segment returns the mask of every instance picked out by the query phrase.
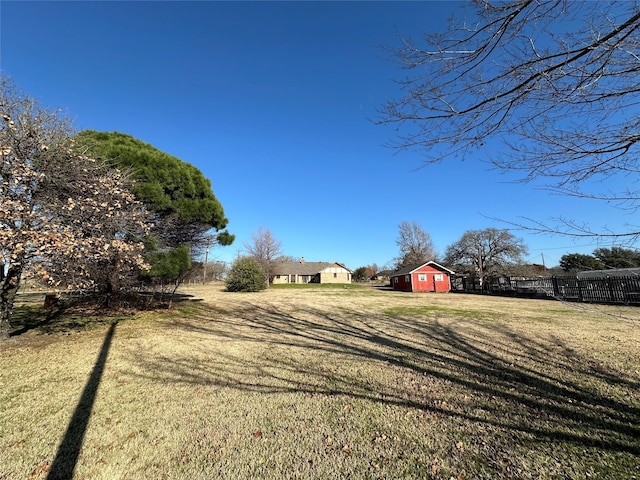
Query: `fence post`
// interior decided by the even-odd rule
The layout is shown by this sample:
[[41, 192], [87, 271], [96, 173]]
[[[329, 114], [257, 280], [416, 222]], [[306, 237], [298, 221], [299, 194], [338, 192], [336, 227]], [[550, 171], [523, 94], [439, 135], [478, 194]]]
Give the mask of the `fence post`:
[[558, 281], [556, 276], [555, 275], [551, 277], [552, 282], [553, 294], [555, 297], [559, 297], [560, 296], [559, 294]]
[[579, 301], [582, 302], [584, 301], [583, 298], [582, 288], [580, 280], [581, 279], [577, 276], [575, 277], [576, 281]]
[[616, 300], [614, 292], [613, 287], [610, 276], [607, 276], [606, 279], [609, 292], [610, 296], [610, 301], [613, 302]]

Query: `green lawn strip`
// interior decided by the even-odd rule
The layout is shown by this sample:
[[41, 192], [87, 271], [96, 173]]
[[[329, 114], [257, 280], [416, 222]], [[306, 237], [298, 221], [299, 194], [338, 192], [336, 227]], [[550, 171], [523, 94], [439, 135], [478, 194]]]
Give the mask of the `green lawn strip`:
[[358, 290], [362, 289], [367, 288], [366, 285], [359, 284], [353, 283], [288, 283], [284, 284], [273, 284], [268, 288], [279, 289], [305, 289], [309, 290], [320, 289], [341, 289]]
[[437, 314], [444, 314], [448, 316], [475, 319], [486, 319], [491, 317], [491, 315], [481, 311], [473, 309], [467, 309], [452, 307], [446, 307], [434, 305], [421, 305], [419, 306], [400, 306], [389, 308], [384, 311], [385, 314], [392, 317], [402, 317], [421, 316]]

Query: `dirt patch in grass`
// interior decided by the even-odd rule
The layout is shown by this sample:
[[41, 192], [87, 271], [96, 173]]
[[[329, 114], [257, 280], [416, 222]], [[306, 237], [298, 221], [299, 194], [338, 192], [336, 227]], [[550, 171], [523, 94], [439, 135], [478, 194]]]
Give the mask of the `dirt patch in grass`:
[[[180, 303], [173, 312], [126, 318], [89, 329], [43, 335], [37, 329], [0, 344], [0, 449], [0, 479], [45, 478], [48, 472], [68, 472], [72, 462], [74, 478], [351, 478], [451, 478], [534, 479], [632, 478], [640, 476], [640, 324], [638, 310], [626, 307], [600, 307], [584, 310], [556, 302], [447, 294], [412, 294], [369, 289], [275, 288], [253, 294], [227, 293], [220, 287], [184, 289], [195, 301]], [[78, 404], [86, 410], [81, 441], [67, 430], [78, 414]], [[93, 389], [91, 408], [84, 402]], [[111, 334], [103, 363], [99, 361]]]

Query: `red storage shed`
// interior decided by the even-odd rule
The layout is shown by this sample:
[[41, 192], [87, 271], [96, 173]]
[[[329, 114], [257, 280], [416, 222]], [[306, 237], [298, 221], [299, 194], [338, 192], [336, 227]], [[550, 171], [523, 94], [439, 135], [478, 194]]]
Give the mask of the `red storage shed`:
[[409, 266], [401, 269], [390, 275], [391, 285], [395, 290], [414, 292], [449, 292], [451, 289], [451, 284], [450, 277], [454, 272], [435, 262], [431, 261], [421, 264]]

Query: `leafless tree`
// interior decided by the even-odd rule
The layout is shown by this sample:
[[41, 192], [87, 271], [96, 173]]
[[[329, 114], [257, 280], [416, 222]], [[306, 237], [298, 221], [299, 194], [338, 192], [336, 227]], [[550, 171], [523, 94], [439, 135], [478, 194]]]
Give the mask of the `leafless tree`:
[[222, 261], [214, 261], [208, 263], [207, 270], [207, 275], [206, 280], [222, 281], [228, 269], [228, 265]]
[[372, 264], [367, 265], [368, 275], [369, 278], [371, 278], [375, 276], [379, 270], [379, 268], [377, 264], [376, 263], [372, 263]]
[[420, 225], [416, 222], [403, 221], [398, 225], [399, 231], [396, 243], [400, 250], [399, 255], [395, 262], [395, 268], [399, 269], [407, 266], [434, 260], [438, 257], [430, 235], [422, 229]]
[[514, 265], [522, 263], [522, 256], [527, 253], [527, 248], [522, 239], [517, 238], [506, 229], [487, 228], [482, 230], [469, 230], [456, 242], [446, 248], [444, 263], [458, 273], [468, 273], [479, 279], [481, 286], [486, 276], [505, 274]]
[[[638, 1], [513, 0], [504, 2], [475, 0], [467, 18], [454, 22], [441, 34], [426, 34], [420, 42], [402, 37], [400, 47], [391, 50], [393, 58], [408, 71], [407, 77], [399, 81], [402, 95], [380, 107], [378, 123], [395, 125], [400, 133], [393, 146], [400, 149], [418, 148], [424, 151], [427, 164], [450, 158], [485, 158], [504, 171], [515, 171], [523, 182], [541, 179], [549, 189], [561, 194], [602, 200], [636, 210], [640, 204], [640, 190], [636, 187], [640, 153], [640, 122], [637, 115], [640, 96], [640, 8]], [[640, 234], [640, 228], [632, 225], [625, 231], [599, 231], [574, 219], [560, 218], [552, 226], [526, 219], [525, 224], [532, 230], [581, 236], [600, 236], [636, 239]], [[597, 191], [605, 186], [595, 182], [621, 176], [628, 178], [626, 191]]]
[[274, 263], [299, 262], [301, 258], [288, 255], [279, 255], [279, 256], [275, 258]]
[[252, 243], [243, 243], [249, 257], [254, 258], [262, 268], [265, 274], [267, 282], [270, 283], [272, 279], [273, 266], [277, 259], [281, 254], [281, 242], [276, 239], [269, 228], [264, 228], [261, 226], [257, 231], [252, 234]]

